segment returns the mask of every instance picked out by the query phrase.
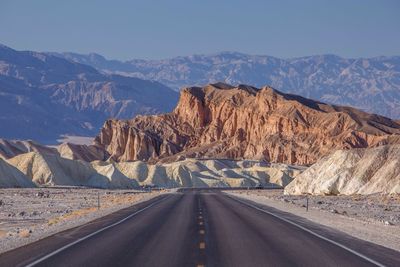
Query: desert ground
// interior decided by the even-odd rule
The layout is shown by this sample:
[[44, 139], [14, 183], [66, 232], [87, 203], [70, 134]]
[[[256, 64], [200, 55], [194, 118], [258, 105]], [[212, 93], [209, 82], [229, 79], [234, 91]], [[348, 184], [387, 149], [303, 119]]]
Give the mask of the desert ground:
[[[121, 209], [157, 196], [167, 191], [161, 191], [145, 192], [137, 190], [109, 190], [74, 188], [18, 188], [13, 189], [0, 189], [0, 253], [4, 252], [70, 228], [83, 224]], [[98, 207], [98, 198], [100, 201], [100, 207]]]

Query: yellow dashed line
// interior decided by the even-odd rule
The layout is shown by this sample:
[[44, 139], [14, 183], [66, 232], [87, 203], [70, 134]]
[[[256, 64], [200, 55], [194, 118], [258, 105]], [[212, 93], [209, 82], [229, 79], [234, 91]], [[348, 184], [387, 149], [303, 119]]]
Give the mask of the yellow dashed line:
[[200, 220], [199, 225], [203, 225], [203, 221], [202, 223]]
[[199, 264], [198, 263], [197, 267], [205, 267], [205, 265]]
[[202, 216], [201, 215], [197, 218], [202, 219]]
[[204, 230], [200, 230], [199, 232], [202, 236], [203, 234], [204, 236], [205, 232]]
[[204, 242], [200, 242], [199, 247], [201, 249], [205, 249], [205, 243]]

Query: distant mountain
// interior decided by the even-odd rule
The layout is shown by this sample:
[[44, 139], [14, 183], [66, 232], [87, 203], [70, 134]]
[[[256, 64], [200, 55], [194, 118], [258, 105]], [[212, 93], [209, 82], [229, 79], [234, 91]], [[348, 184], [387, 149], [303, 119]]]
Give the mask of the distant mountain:
[[269, 85], [284, 92], [298, 94], [302, 96], [342, 105], [350, 105], [371, 112], [394, 118], [400, 118], [400, 56], [351, 59], [342, 58], [334, 55], [325, 55], [286, 59], [282, 59], [269, 56], [255, 56], [232, 52], [224, 52], [211, 55], [197, 55], [161, 60], [134, 60], [123, 62], [115, 60], [108, 60], [97, 54], [82, 55], [71, 53], [57, 54], [72, 61], [87, 64], [107, 73], [117, 73], [122, 75], [158, 81], [177, 90], [184, 86], [201, 85], [220, 81], [235, 85], [242, 84], [251, 84], [258, 87]]
[[62, 134], [91, 136], [95, 134], [107, 118], [130, 118], [138, 114], [151, 114], [171, 111], [175, 105], [179, 95], [171, 89], [157, 82], [115, 75], [107, 75], [101, 73], [93, 67], [77, 63], [58, 57], [47, 54], [28, 51], [19, 51], [0, 45], [0, 137], [10, 139], [33, 139], [45, 143], [53, 143]]

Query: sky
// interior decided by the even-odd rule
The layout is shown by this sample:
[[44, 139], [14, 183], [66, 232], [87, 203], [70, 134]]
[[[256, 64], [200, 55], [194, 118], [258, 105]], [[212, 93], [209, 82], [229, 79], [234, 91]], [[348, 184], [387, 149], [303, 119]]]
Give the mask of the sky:
[[135, 58], [150, 59], [159, 59], [196, 54], [207, 54], [225, 51], [234, 51], [251, 54], [274, 56], [284, 58], [323, 54], [336, 54], [347, 58], [400, 55], [400, 0], [331, 0], [279, 0], [274, 1], [260, 0], [237, 1], [233, 0], [154, 0], [132, 1], [112, 0], [70, 0], [66, 1], [44, 0], [0, 0], [0, 43], [18, 50], [89, 53], [93, 52], [101, 54], [110, 59], [130, 60]]

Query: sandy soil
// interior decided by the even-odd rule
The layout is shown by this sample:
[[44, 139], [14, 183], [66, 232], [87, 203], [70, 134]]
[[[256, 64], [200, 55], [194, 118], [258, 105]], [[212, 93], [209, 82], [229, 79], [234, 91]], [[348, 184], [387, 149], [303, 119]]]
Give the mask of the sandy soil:
[[[142, 192], [133, 190], [110, 190], [65, 188], [38, 188], [34, 189], [0, 189], [0, 253], [27, 244], [56, 233], [88, 222], [139, 202], [144, 201], [164, 193], [167, 191]], [[100, 197], [100, 209], [98, 209], [98, 194]]]
[[305, 196], [291, 196], [283, 195], [283, 190], [244, 190], [242, 191], [226, 191], [226, 193], [238, 196], [247, 199], [306, 218], [314, 222], [331, 227], [361, 239], [375, 243], [400, 251], [400, 195], [395, 195], [390, 196], [377, 194], [366, 196], [309, 196], [309, 211], [307, 212], [305, 208], [306, 200]]

